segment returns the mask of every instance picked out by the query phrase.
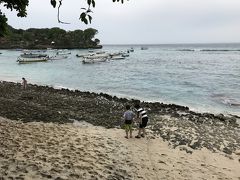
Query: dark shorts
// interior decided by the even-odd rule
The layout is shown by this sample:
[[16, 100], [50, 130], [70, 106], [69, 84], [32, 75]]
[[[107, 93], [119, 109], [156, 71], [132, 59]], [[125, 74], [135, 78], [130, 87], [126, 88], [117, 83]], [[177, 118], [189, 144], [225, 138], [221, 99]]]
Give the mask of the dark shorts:
[[139, 126], [139, 128], [145, 128], [147, 126], [148, 118], [149, 117], [144, 117], [143, 119], [142, 117], [142, 122]]
[[132, 130], [132, 122], [134, 121], [130, 120], [125, 120], [124, 125], [124, 129], [128, 130]]
[[125, 124], [132, 124], [133, 121], [131, 120], [125, 120]]

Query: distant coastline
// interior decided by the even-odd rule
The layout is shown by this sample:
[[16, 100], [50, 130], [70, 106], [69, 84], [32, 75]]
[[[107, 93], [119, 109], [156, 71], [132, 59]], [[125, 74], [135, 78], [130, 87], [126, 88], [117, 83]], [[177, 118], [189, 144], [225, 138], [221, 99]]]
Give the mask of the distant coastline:
[[0, 49], [45, 49], [49, 48], [56, 49], [90, 49], [88, 48], [95, 49], [101, 49], [103, 45], [100, 45], [100, 40], [96, 38], [94, 39], [95, 35], [99, 32], [96, 29], [90, 28], [84, 30], [66, 31], [62, 29], [58, 28], [54, 28], [48, 29], [49, 28], [41, 29], [31, 28], [26, 30], [20, 29], [15, 29], [9, 25], [8, 30], [8, 34], [4, 37], [0, 37]]

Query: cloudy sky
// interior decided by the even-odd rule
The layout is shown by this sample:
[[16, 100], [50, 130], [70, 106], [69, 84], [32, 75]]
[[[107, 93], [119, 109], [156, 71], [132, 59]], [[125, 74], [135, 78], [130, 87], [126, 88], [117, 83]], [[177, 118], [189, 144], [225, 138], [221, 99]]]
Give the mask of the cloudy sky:
[[27, 18], [20, 18], [16, 17], [16, 13], [5, 9], [1, 7], [2, 11], [6, 14], [9, 20], [9, 24], [16, 28], [26, 29], [31, 27], [40, 28], [44, 28], [59, 27], [67, 30], [84, 29], [90, 27], [98, 29], [99, 33], [97, 37], [100, 39], [102, 44], [153, 44], [176, 43], [210, 43], [233, 42], [240, 42], [240, 0], [130, 0], [123, 4], [119, 3], [113, 3], [112, 0], [96, 0], [96, 7], [93, 14], [93, 21], [91, 25], [85, 25], [78, 20], [81, 11], [81, 7], [85, 7], [86, 0], [63, 0], [63, 5], [61, 9], [61, 20], [72, 24], [66, 25], [57, 23], [57, 9], [53, 9], [50, 4], [50, 0], [30, 0]]

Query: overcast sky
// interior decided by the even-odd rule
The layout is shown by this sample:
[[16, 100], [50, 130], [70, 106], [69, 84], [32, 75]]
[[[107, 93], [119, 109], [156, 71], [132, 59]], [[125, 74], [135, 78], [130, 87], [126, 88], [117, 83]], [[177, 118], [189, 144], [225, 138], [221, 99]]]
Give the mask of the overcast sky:
[[93, 14], [93, 20], [92, 24], [87, 26], [80, 22], [79, 17], [81, 10], [80, 8], [85, 6], [86, 0], [63, 0], [63, 4], [61, 10], [61, 20], [72, 24], [66, 25], [57, 23], [57, 9], [52, 8], [50, 4], [50, 0], [30, 0], [27, 18], [20, 18], [16, 17], [16, 13], [5, 9], [1, 7], [2, 11], [7, 15], [9, 24], [15, 28], [19, 28], [26, 29], [31, 27], [42, 28], [60, 27], [66, 30], [85, 29], [89, 27], [96, 28], [99, 32], [98, 37], [102, 44], [153, 44], [176, 43], [209, 43], [232, 42], [240, 42], [240, 0], [131, 0], [127, 1], [123, 4], [119, 3], [113, 3], [112, 0], [96, 0], [96, 7]]

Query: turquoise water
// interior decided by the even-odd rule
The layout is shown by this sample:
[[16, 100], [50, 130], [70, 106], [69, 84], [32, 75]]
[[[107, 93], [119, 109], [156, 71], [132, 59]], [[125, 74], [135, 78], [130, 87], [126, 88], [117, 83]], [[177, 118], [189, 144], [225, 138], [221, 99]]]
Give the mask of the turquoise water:
[[68, 59], [37, 63], [19, 65], [16, 61], [17, 57], [21, 52], [9, 50], [0, 50], [0, 79], [9, 81], [20, 82], [22, 77], [26, 78], [28, 82], [43, 85], [48, 85], [60, 88], [63, 87], [73, 89], [78, 89], [84, 91], [103, 92], [123, 97], [136, 98], [146, 101], [155, 101], [167, 103], [173, 103], [191, 107], [190, 109], [202, 112], [208, 112], [240, 115], [240, 83], [240, 44], [191, 44], [189, 45], [146, 45], [143, 47], [148, 47], [148, 50], [141, 50], [141, 46], [119, 45], [112, 45], [104, 46], [102, 50], [113, 52], [122, 50], [126, 50], [133, 47], [135, 51], [131, 53], [129, 57], [124, 60], [118, 60], [95, 64], [82, 64], [81, 59], [74, 56], [77, 54], [84, 54], [88, 52], [87, 50], [71, 50], [72, 53]]

